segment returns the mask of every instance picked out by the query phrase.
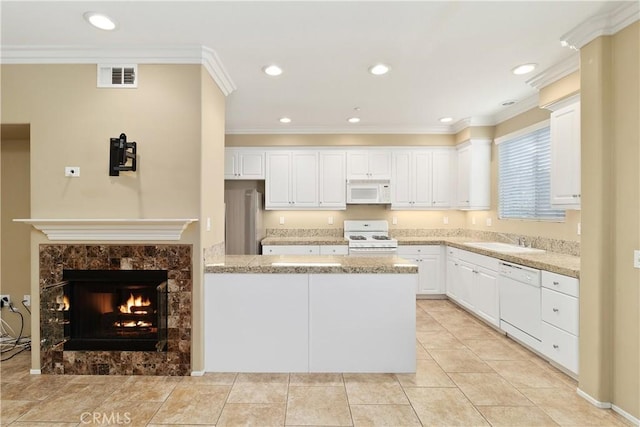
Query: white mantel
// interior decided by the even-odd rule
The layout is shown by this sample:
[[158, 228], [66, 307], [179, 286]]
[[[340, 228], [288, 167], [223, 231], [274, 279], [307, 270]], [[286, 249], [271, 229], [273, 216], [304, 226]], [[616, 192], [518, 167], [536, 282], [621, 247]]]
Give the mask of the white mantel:
[[182, 233], [190, 223], [198, 221], [198, 219], [171, 218], [173, 219], [14, 219], [13, 221], [29, 224], [46, 235], [50, 241], [135, 241], [139, 242], [150, 241], [179, 241]]

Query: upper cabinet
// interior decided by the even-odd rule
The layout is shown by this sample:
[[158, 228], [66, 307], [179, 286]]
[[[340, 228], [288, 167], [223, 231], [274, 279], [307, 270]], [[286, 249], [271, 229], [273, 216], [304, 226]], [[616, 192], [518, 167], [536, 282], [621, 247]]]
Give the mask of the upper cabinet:
[[347, 151], [347, 180], [378, 180], [382, 179], [387, 180], [391, 178], [391, 152], [387, 150], [381, 150], [372, 149], [368, 150]]
[[452, 167], [454, 156], [453, 150], [448, 149], [425, 149], [409, 151], [399, 150], [393, 152], [392, 163], [392, 209], [441, 209], [451, 207], [452, 197]]
[[225, 168], [224, 179], [230, 179], [259, 180], [265, 179], [265, 152], [253, 149], [239, 148], [225, 148], [225, 157], [224, 168]]
[[558, 208], [571, 209], [580, 209], [581, 199], [581, 185], [580, 180], [581, 168], [580, 159], [581, 155], [580, 116], [580, 103], [578, 97], [572, 97], [547, 107], [552, 110], [550, 118], [551, 153], [551, 205]]
[[334, 209], [346, 209], [345, 151], [285, 150], [270, 150], [266, 155], [265, 208], [269, 210]]
[[485, 210], [490, 209], [490, 173], [491, 141], [483, 139], [472, 139], [459, 145], [457, 150], [458, 166], [457, 170], [458, 180], [457, 194], [458, 202], [458, 208], [464, 210]]

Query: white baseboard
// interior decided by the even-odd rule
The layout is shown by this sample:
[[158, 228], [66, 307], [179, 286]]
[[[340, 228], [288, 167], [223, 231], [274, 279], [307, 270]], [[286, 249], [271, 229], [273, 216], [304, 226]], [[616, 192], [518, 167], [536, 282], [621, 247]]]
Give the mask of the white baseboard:
[[637, 426], [640, 426], [640, 419], [635, 417], [622, 409], [615, 405], [611, 405], [612, 410], [619, 414], [628, 420], [632, 423]]
[[204, 376], [205, 372], [206, 371], [192, 371], [190, 375], [196, 377]]
[[41, 375], [41, 369], [30, 369], [30, 374], [33, 375]]
[[583, 391], [578, 388], [576, 393], [593, 405], [599, 408], [604, 409], [611, 409], [625, 418], [635, 425], [640, 427], [640, 419], [633, 416], [619, 407], [608, 402], [602, 402], [597, 400]]
[[611, 403], [609, 402], [602, 402], [597, 400], [585, 392], [577, 388], [576, 390], [578, 395], [585, 399], [586, 400], [593, 405], [601, 409], [610, 409], [611, 407]]

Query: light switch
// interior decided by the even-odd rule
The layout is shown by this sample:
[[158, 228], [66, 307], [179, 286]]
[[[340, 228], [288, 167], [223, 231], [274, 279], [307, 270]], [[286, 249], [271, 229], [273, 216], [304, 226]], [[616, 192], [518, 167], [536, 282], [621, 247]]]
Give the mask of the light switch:
[[333, 216], [329, 216], [328, 219], [328, 223], [329, 225], [333, 225], [334, 221], [334, 220]]
[[577, 225], [577, 235], [581, 235], [581, 224], [580, 221]]
[[446, 216], [443, 217], [443, 223], [446, 224], [444, 225], [449, 224], [449, 218]]
[[285, 223], [285, 218], [284, 216], [280, 216], [279, 219], [279, 224], [281, 224], [281, 225]]
[[640, 250], [634, 250], [634, 268], [640, 269]]
[[490, 218], [486, 218], [486, 226], [490, 227], [491, 225], [492, 227], [492, 219]]
[[392, 223], [393, 225], [397, 225], [398, 221], [397, 222], [397, 218], [398, 217], [394, 216], [392, 218]]
[[472, 225], [476, 225], [476, 218], [474, 217], [472, 217]]

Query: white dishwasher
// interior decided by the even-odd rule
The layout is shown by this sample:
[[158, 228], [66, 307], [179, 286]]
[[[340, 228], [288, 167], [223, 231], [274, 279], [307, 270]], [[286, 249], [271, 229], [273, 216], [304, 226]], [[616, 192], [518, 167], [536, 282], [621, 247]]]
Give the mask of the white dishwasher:
[[500, 328], [518, 340], [536, 350], [541, 350], [541, 274], [539, 270], [526, 267], [506, 262], [500, 261], [499, 291], [500, 299]]

